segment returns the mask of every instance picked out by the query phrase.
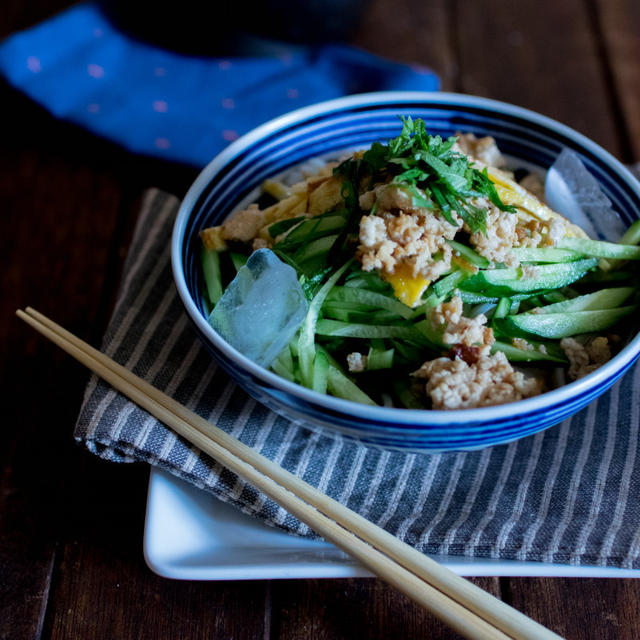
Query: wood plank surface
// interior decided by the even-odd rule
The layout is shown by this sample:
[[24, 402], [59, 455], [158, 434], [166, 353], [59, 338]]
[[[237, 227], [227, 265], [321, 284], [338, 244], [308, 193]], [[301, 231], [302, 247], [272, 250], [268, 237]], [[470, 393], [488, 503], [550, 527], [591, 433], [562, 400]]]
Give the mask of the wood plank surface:
[[[256, 638], [287, 640], [302, 638], [419, 638], [448, 639], [457, 637], [428, 614], [378, 580], [308, 580], [204, 583], [171, 581], [153, 575], [143, 562], [141, 546], [147, 475], [144, 466], [107, 464], [74, 445], [71, 435], [87, 373], [16, 321], [13, 309], [30, 303], [97, 345], [107, 321], [141, 195], [146, 187], [155, 185], [182, 196], [195, 175], [195, 169], [138, 157], [61, 121], [2, 84], [4, 148], [0, 161], [0, 191], [6, 232], [0, 235], [3, 293], [0, 299], [0, 382], [3, 390], [5, 427], [0, 433], [0, 639]], [[353, 43], [388, 58], [431, 67], [441, 75], [443, 88], [506, 100], [550, 115], [590, 136], [624, 160], [640, 158], [640, 10], [634, 0], [524, 0], [510, 3], [499, 0], [373, 0]], [[476, 582], [568, 638], [636, 639], [640, 634], [640, 582], [618, 580], [486, 579]], [[0, 36], [31, 25], [71, 3], [59, 0], [5, 1], [0, 22]]]
[[623, 143], [626, 153], [625, 161], [640, 161], [640, 4], [635, 0], [590, 0], [593, 2], [594, 20], [603, 51], [603, 56], [606, 61], [606, 71], [611, 80], [610, 95], [613, 110], [618, 118]]
[[[69, 163], [60, 162], [57, 149], [45, 149], [36, 138], [28, 139], [22, 126], [8, 129], [4, 137], [6, 151], [0, 162], [0, 193], [5, 204], [4, 221], [11, 233], [0, 234], [0, 250], [3, 261], [3, 294], [0, 300], [0, 351], [5, 427], [0, 433], [3, 462], [2, 491], [0, 495], [0, 548], [2, 552], [0, 575], [17, 577], [20, 585], [1, 592], [0, 637], [30, 637], [19, 632], [40, 629], [57, 540], [57, 509], [60, 469], [72, 449], [70, 437], [86, 374], [40, 341], [17, 322], [13, 310], [30, 302], [54, 313], [84, 336], [92, 325], [102, 285], [106, 258], [114, 229], [115, 216], [108, 216], [108, 208], [116, 213], [122, 196], [117, 182], [104, 172], [97, 171], [80, 157]], [[4, 99], [5, 115], [13, 122], [21, 122], [22, 115], [36, 112], [22, 98]], [[96, 222], [85, 214], [93, 194], [101, 199], [103, 216]], [[40, 363], [39, 367], [24, 367], [25, 362]]]
[[47, 615], [44, 625], [44, 638], [96, 640], [111, 638], [148, 638], [170, 640], [180, 637], [202, 640], [213, 638], [237, 638], [241, 640], [252, 640], [265, 636], [267, 586], [266, 582], [187, 582], [166, 580], [151, 573], [143, 561], [142, 548], [147, 472], [143, 465], [116, 465], [89, 458], [82, 452], [77, 452], [74, 470], [82, 472], [86, 486], [78, 487], [77, 481], [66, 489], [65, 521], [62, 538], [64, 542], [56, 563]]
[[[165, 187], [183, 193], [195, 174], [195, 170], [166, 165], [158, 172], [158, 163], [137, 158], [74, 127], [57, 122], [42, 110], [3, 85], [4, 121], [14, 123], [3, 131], [5, 151], [0, 158], [0, 194], [5, 207], [4, 218], [6, 233], [0, 234], [4, 292], [0, 299], [0, 383], [3, 388], [5, 429], [0, 430], [0, 457], [2, 468], [0, 486], [0, 638], [37, 638], [43, 623], [57, 553], [69, 543], [61, 535], [61, 513], [82, 474], [71, 435], [87, 377], [86, 371], [44, 342], [15, 318], [14, 309], [32, 304], [81, 336], [99, 343], [117, 286], [121, 265], [143, 189], [166, 172]], [[148, 471], [140, 468], [138, 485], [144, 488]], [[100, 509], [100, 504], [78, 504], [81, 510]], [[144, 513], [144, 489], [135, 512]], [[64, 484], [62, 470], [68, 472], [68, 483]]]
[[463, 92], [497, 99], [523, 106], [556, 119], [590, 137], [619, 157], [621, 148], [615, 120], [610, 110], [607, 86], [586, 3], [581, 0], [564, 0], [560, 2], [545, 2], [543, 9], [539, 0], [521, 0], [517, 2], [505, 2], [501, 0], [459, 0], [455, 3], [457, 43], [461, 72], [460, 87]]
[[449, 0], [432, 0], [428, 2], [416, 2], [412, 0], [401, 0], [391, 3], [387, 0], [372, 0], [353, 39], [355, 45], [385, 57], [409, 64], [421, 64], [434, 70], [440, 77], [441, 89], [449, 91], [455, 90], [458, 71], [456, 64], [454, 45], [450, 25], [451, 12]]
[[529, 578], [510, 581], [510, 596], [512, 605], [569, 640], [584, 638], [608, 640], [636, 640], [640, 635], [640, 584], [639, 580], [589, 579], [549, 579]]
[[[458, 638], [445, 625], [401, 594], [377, 579], [274, 581], [272, 585], [272, 609], [271, 638], [285, 638], [289, 640], [305, 640], [312, 638], [319, 640], [348, 640], [354, 638], [365, 640], [381, 640], [389, 638], [401, 638], [405, 640], [423, 639], [428, 631], [428, 638]], [[479, 578], [472, 581], [499, 598], [500, 594], [499, 581], [495, 578]]]

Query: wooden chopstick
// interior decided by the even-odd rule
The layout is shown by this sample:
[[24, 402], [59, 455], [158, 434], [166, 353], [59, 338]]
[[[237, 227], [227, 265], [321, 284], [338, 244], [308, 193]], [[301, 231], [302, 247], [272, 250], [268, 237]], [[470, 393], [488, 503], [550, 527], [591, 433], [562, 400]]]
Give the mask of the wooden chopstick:
[[267, 459], [169, 397], [32, 308], [18, 310], [18, 316], [201, 450], [251, 483], [321, 535], [332, 542], [372, 571], [429, 610], [463, 636], [471, 638], [559, 639], [556, 634], [430, 559]]

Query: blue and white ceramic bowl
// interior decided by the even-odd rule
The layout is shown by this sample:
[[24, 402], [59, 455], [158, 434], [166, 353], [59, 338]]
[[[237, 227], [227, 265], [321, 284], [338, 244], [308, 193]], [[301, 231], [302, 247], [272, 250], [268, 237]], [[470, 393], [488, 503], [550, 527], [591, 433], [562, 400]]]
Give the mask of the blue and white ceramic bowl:
[[201, 173], [183, 201], [175, 225], [172, 242], [173, 273], [179, 293], [196, 330], [217, 361], [247, 392], [269, 407], [290, 418], [301, 418], [312, 426], [327, 429], [368, 444], [408, 451], [470, 450], [515, 440], [559, 423], [602, 394], [630, 368], [640, 353], [640, 335], [636, 335], [613, 359], [588, 376], [563, 387], [526, 400], [493, 407], [451, 411], [425, 411], [366, 406], [317, 393], [287, 381], [247, 359], [216, 334], [207, 321], [202, 298], [199, 230], [220, 222], [265, 179], [312, 158], [363, 146], [397, 135], [400, 129], [399, 115], [425, 119], [429, 133], [449, 136], [458, 131], [494, 136], [503, 152], [523, 163], [547, 168], [564, 146], [576, 151], [599, 182], [627, 224], [640, 216], [640, 185], [618, 161], [596, 144], [566, 126], [522, 108], [482, 98], [443, 93], [373, 93], [329, 101], [284, 115], [246, 134], [220, 153]]

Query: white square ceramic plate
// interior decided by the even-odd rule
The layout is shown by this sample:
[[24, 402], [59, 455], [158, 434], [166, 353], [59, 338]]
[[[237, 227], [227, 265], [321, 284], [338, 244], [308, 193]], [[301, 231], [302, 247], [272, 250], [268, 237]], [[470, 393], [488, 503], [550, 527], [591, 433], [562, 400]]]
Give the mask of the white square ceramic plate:
[[[147, 564], [156, 573], [167, 578], [191, 580], [228, 580], [360, 577], [372, 576], [367, 570], [329, 543], [295, 537], [267, 526], [166, 472], [151, 468], [144, 538], [144, 553]], [[640, 570], [452, 557], [434, 556], [436, 560], [460, 575], [473, 576], [619, 577], [640, 577]]]

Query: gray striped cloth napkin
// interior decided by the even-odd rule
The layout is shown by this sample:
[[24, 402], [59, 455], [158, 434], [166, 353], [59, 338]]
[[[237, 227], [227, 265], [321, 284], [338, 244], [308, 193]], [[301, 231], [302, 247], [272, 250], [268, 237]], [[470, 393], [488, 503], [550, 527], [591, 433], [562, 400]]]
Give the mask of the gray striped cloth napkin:
[[[126, 264], [120, 292], [102, 348], [120, 363], [279, 464], [423, 552], [435, 554], [640, 568], [640, 462], [638, 429], [640, 422], [640, 370], [638, 366], [608, 393], [572, 419], [529, 438], [476, 452], [429, 455], [404, 454], [369, 448], [279, 417], [251, 399], [217, 368], [191, 328], [173, 284], [170, 266], [170, 232], [178, 204], [174, 197], [154, 190], [147, 193]], [[311, 530], [174, 434], [95, 376], [89, 383], [74, 436], [102, 458], [122, 462], [142, 461], [161, 467], [270, 524], [299, 535], [312, 536]]]

